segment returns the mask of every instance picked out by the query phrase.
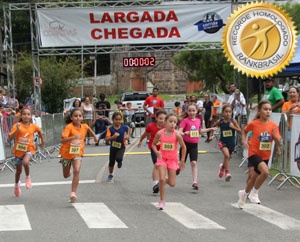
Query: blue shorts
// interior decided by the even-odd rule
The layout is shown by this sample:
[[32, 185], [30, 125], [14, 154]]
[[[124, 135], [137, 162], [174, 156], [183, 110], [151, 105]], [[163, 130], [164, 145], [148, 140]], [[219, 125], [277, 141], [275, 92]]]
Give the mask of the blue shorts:
[[33, 155], [32, 152], [27, 152], [21, 157], [16, 157], [13, 159], [14, 163], [14, 164], [18, 165], [22, 165], [23, 163], [23, 159], [25, 155], [30, 155], [30, 157], [31, 159]]
[[223, 142], [221, 140], [220, 142], [219, 140], [218, 145], [220, 148], [221, 149], [225, 147], [227, 147], [229, 151], [230, 154], [232, 154], [235, 148], [235, 145], [231, 145]]

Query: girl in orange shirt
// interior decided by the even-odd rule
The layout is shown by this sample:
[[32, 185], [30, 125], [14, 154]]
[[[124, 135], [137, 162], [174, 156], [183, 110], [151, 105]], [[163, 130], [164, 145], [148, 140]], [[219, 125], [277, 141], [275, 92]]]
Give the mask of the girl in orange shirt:
[[[264, 100], [259, 102], [258, 107], [258, 112], [257, 119], [253, 120], [247, 125], [242, 133], [242, 142], [245, 149], [249, 149], [248, 156], [248, 177], [245, 190], [240, 190], [238, 194], [239, 196], [238, 206], [242, 209], [244, 206], [248, 195], [251, 202], [253, 203], [260, 204], [260, 201], [258, 196], [258, 192], [260, 188], [269, 175], [269, 171], [268, 162], [270, 158], [271, 153], [272, 141], [275, 140], [277, 155], [279, 156], [281, 155], [280, 146], [280, 139], [281, 139], [278, 126], [277, 124], [269, 120], [272, 113], [272, 107], [269, 101]], [[250, 136], [249, 147], [246, 138], [248, 132], [251, 132], [249, 138]]]
[[14, 192], [17, 197], [21, 196], [20, 181], [20, 176], [22, 172], [22, 166], [24, 166], [26, 177], [26, 184], [25, 186], [28, 190], [32, 187], [30, 175], [29, 164], [30, 159], [35, 153], [35, 146], [33, 142], [33, 136], [36, 131], [41, 139], [41, 144], [38, 146], [42, 147], [44, 144], [44, 138], [43, 133], [40, 128], [40, 127], [36, 125], [31, 123], [32, 115], [31, 110], [27, 108], [21, 109], [21, 117], [20, 122], [15, 123], [10, 133], [10, 140], [16, 139], [14, 147], [14, 156], [15, 154], [14, 162], [16, 166], [15, 183]]
[[71, 112], [70, 116], [66, 120], [67, 125], [62, 132], [62, 137], [61, 141], [62, 145], [60, 151], [62, 157], [61, 161], [63, 168], [63, 175], [65, 179], [71, 176], [71, 165], [73, 166], [73, 170], [72, 191], [70, 195], [70, 202], [74, 204], [77, 200], [76, 191], [78, 186], [79, 180], [79, 176], [81, 165], [82, 160], [84, 153], [84, 142], [87, 131], [94, 137], [94, 141], [97, 143], [98, 140], [95, 134], [87, 124], [82, 124], [83, 117], [83, 113], [81, 109], [74, 108]]

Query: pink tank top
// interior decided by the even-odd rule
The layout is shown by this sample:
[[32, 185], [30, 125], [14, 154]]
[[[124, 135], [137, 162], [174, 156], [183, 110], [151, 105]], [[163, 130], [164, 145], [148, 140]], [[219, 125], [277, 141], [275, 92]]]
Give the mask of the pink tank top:
[[173, 136], [166, 136], [165, 133], [165, 127], [162, 131], [162, 133], [160, 139], [160, 151], [162, 154], [162, 158], [165, 159], [174, 159], [178, 160], [177, 149], [177, 144], [176, 131], [175, 129], [172, 135]]

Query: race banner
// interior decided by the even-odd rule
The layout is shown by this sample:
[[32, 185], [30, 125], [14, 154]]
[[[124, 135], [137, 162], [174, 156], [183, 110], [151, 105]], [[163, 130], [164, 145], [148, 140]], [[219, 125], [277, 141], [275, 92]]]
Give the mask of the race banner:
[[121, 7], [81, 8], [67, 8], [39, 9], [37, 10], [41, 47], [85, 46], [106, 45], [139, 44], [180, 43], [199, 42], [221, 42], [222, 30], [225, 20], [230, 16], [231, 8], [231, 3], [226, 4], [190, 4], [166, 5]]
[[290, 169], [291, 175], [298, 177], [300, 177], [300, 115], [293, 115], [293, 118], [291, 130], [290, 152]]

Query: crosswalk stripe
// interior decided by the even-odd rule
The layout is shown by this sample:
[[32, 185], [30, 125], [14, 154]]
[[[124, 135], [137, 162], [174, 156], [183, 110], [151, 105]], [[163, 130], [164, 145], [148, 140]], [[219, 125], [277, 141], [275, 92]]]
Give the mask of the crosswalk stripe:
[[[288, 216], [276, 211], [264, 206], [256, 204], [245, 204], [245, 206], [242, 210], [245, 212], [255, 216], [278, 227], [285, 230], [300, 230], [300, 221], [292, 217]], [[230, 204], [234, 207], [238, 208], [238, 206], [235, 202], [235, 204]]]
[[0, 206], [0, 231], [11, 231], [28, 230], [32, 230], [24, 205], [2, 205], [4, 206]]
[[[162, 211], [167, 214], [178, 222], [185, 226], [186, 228], [193, 229], [225, 229], [225, 227], [221, 226], [215, 222], [209, 219], [180, 203], [173, 202], [169, 202], [165, 204], [165, 209]], [[157, 207], [158, 203], [152, 203], [153, 205]]]
[[107, 206], [103, 203], [74, 203], [73, 205], [76, 209], [89, 228], [128, 228]]

